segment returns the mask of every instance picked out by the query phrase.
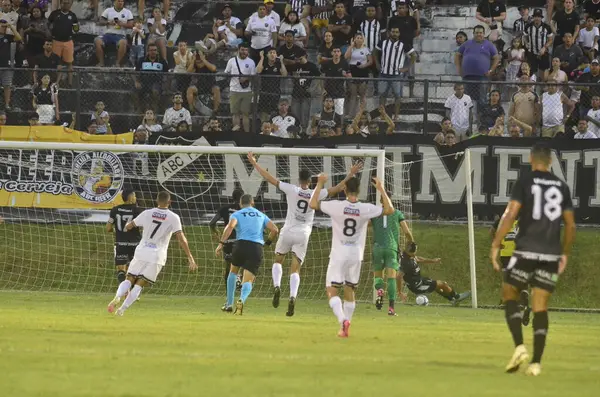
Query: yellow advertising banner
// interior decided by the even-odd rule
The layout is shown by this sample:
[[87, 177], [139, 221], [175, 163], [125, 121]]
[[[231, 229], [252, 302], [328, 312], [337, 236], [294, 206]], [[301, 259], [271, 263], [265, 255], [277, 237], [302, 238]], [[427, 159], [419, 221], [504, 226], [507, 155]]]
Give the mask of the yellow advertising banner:
[[0, 129], [0, 139], [15, 141], [34, 141], [90, 143], [89, 151], [79, 152], [52, 150], [26, 150], [26, 143], [23, 149], [0, 150], [0, 206], [69, 209], [109, 209], [122, 202], [120, 195], [124, 182], [125, 176], [124, 168], [119, 155], [110, 152], [94, 151], [93, 143], [115, 143], [120, 144], [133, 143], [133, 133], [114, 135], [90, 135], [86, 133], [61, 127], [49, 126], [19, 127], [3, 125]]

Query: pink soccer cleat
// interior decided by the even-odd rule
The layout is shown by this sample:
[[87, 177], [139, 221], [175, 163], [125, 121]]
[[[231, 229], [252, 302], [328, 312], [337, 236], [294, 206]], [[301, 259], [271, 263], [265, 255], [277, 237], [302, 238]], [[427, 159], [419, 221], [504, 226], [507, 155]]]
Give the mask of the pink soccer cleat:
[[349, 333], [350, 321], [346, 320], [344, 320], [342, 324], [342, 328], [338, 333], [338, 337], [346, 338], [349, 337]]
[[115, 310], [117, 305], [119, 304], [120, 300], [119, 298], [115, 297], [109, 304], [107, 308], [107, 309], [109, 313], [113, 313]]

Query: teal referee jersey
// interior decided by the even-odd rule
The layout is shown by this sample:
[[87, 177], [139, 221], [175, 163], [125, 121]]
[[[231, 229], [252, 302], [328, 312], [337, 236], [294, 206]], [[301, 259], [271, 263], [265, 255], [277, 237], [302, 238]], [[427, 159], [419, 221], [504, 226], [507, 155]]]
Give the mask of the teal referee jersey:
[[237, 240], [244, 240], [253, 242], [264, 245], [264, 230], [270, 221], [270, 219], [263, 213], [252, 207], [247, 207], [233, 213], [231, 217], [237, 219], [237, 224], [235, 228]]

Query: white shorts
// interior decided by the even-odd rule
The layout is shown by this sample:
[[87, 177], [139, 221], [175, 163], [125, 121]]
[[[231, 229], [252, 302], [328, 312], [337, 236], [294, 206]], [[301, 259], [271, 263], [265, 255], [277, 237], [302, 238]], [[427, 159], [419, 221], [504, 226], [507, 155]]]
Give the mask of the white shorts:
[[151, 283], [155, 282], [163, 266], [163, 265], [150, 262], [144, 261], [139, 260], [134, 257], [134, 258], [130, 263], [127, 274], [132, 276], [139, 277]]
[[280, 235], [277, 242], [275, 249], [275, 253], [280, 254], [286, 254], [292, 251], [301, 262], [303, 261], [306, 255], [310, 234], [299, 232], [287, 231], [283, 231]]
[[362, 262], [357, 256], [353, 258], [344, 258], [338, 259], [334, 258], [330, 258], [326, 274], [326, 287], [336, 286], [340, 286], [344, 284], [351, 286], [358, 286]]

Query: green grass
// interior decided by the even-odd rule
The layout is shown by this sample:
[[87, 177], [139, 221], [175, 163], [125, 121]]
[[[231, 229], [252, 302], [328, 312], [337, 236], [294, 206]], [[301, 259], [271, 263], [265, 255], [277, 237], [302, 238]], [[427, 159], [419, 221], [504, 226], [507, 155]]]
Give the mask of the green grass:
[[[145, 295], [122, 317], [109, 316], [104, 309], [111, 296], [98, 294], [90, 296], [70, 294], [3, 292], [0, 297], [0, 395], [10, 397], [104, 397], [259, 396], [443, 396], [475, 397], [496, 396], [575, 396], [579, 397], [596, 396], [600, 383], [600, 316], [591, 314], [550, 313], [551, 323], [542, 376], [532, 379], [522, 374], [503, 374], [503, 368], [512, 352], [512, 345], [501, 311], [437, 307], [398, 307], [399, 317], [392, 318], [368, 305], [358, 305], [349, 340], [336, 338], [337, 324], [325, 301], [299, 301], [296, 317], [285, 318], [285, 304], [277, 310], [270, 308], [270, 301], [250, 298], [244, 316], [236, 317], [218, 311], [223, 299], [172, 297]], [[531, 351], [531, 327], [523, 331]]]
[[[0, 228], [0, 266], [0, 290], [50, 291], [107, 293], [113, 291], [115, 282], [112, 254], [113, 237], [104, 232], [104, 225], [3, 224]], [[222, 296], [224, 288], [222, 277], [223, 266], [221, 260], [214, 257], [215, 244], [205, 226], [187, 226], [185, 231], [200, 268], [197, 274], [190, 275], [187, 271], [186, 261], [176, 243], [172, 243], [168, 262], [152, 292], [157, 294], [207, 296]], [[414, 223], [414, 234], [419, 244], [419, 255], [431, 257], [443, 257], [442, 265], [424, 265], [421, 270], [426, 276], [447, 281], [460, 292], [470, 288], [467, 228], [463, 225]], [[600, 301], [600, 289], [593, 284], [600, 278], [600, 268], [597, 264], [599, 255], [597, 248], [600, 235], [596, 228], [580, 229], [567, 271], [560, 281], [558, 290], [551, 302], [552, 306], [563, 307], [597, 308]], [[330, 246], [329, 231], [315, 229], [312, 235], [306, 262], [302, 270], [301, 296], [305, 298], [324, 299], [324, 280]], [[494, 305], [498, 303], [500, 276], [492, 270], [488, 258], [489, 242], [488, 227], [480, 226], [475, 229], [476, 243], [477, 283], [480, 304]], [[266, 297], [270, 292], [270, 265], [273, 261], [272, 248], [265, 248], [265, 265], [258, 277], [254, 292], [258, 296]], [[371, 294], [371, 278], [370, 248], [367, 247], [358, 295], [361, 300], [368, 300]], [[287, 288], [287, 265], [285, 268], [283, 288]], [[443, 302], [434, 296], [432, 302]]]

